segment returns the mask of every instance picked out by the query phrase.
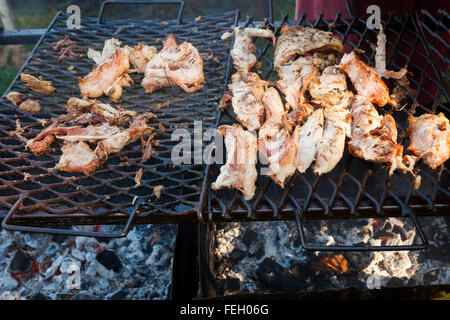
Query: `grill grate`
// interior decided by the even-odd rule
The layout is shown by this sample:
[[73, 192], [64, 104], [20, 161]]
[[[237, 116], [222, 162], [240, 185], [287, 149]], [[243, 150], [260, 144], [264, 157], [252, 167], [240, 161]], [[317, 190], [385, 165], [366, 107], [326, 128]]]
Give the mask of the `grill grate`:
[[[206, 172], [210, 179], [205, 185], [208, 201], [207, 220], [211, 222], [226, 221], [251, 221], [297, 219], [301, 236], [303, 233], [303, 224], [308, 219], [325, 219], [405, 216], [413, 219], [424, 245], [404, 247], [404, 249], [423, 249], [427, 243], [414, 215], [450, 215], [450, 192], [449, 163], [442, 165], [436, 170], [432, 170], [422, 163], [418, 165], [422, 180], [421, 187], [415, 191], [413, 177], [399, 172], [390, 177], [385, 167], [381, 164], [372, 163], [350, 156], [347, 149], [342, 159], [333, 171], [320, 177], [315, 176], [310, 168], [303, 176], [297, 172], [286, 185], [286, 189], [282, 189], [268, 177], [258, 174], [257, 187], [254, 198], [247, 202], [238, 191], [227, 189], [212, 192], [210, 186], [219, 174], [220, 165], [207, 166]], [[387, 20], [382, 22], [387, 38], [387, 68], [397, 70], [407, 64], [411, 86], [417, 92], [412, 96], [408, 96], [407, 107], [401, 111], [385, 110], [393, 115], [397, 123], [400, 143], [406, 147], [409, 142], [405, 134], [408, 113], [413, 112], [420, 114], [426, 112], [437, 113], [442, 112], [449, 118], [448, 75], [442, 66], [448, 66], [448, 41], [437, 33], [437, 29], [448, 30], [449, 15], [442, 11], [437, 18], [423, 12], [424, 18], [414, 17], [409, 14], [402, 18], [389, 13]], [[364, 20], [353, 15], [347, 20], [338, 15], [331, 21], [325, 20], [321, 14], [315, 21], [308, 20], [304, 14], [297, 22], [289, 22], [286, 15], [280, 24], [271, 25], [277, 34], [282, 24], [298, 24], [332, 31], [343, 41], [345, 53], [358, 47], [362, 61], [374, 65], [374, 60], [377, 31], [368, 29]], [[273, 53], [274, 49], [269, 40], [258, 40], [262, 71], [261, 78], [276, 81], [276, 75], [272, 68]], [[232, 109], [221, 112], [217, 124], [230, 124], [236, 122]], [[306, 249], [329, 250], [348, 250], [344, 247], [312, 248], [304, 243]], [[385, 247], [377, 249], [382, 250], [402, 249]], [[352, 247], [352, 250], [364, 250], [368, 248]], [[426, 30], [422, 39], [421, 29]], [[426, 23], [425, 18], [431, 21], [431, 25]], [[446, 50], [438, 49], [438, 44]], [[444, 31], [446, 38], [449, 34]]]
[[[103, 21], [100, 25], [95, 18], [82, 18], [80, 30], [68, 30], [65, 23], [69, 15], [58, 13], [21, 71], [52, 81], [56, 94], [48, 95], [32, 92], [16, 79], [7, 91], [19, 91], [39, 100], [44, 111], [35, 114], [20, 111], [5, 99], [0, 100], [0, 218], [12, 213], [14, 224], [38, 226], [123, 223], [130, 222], [136, 209], [140, 206], [134, 218], [136, 223], [166, 223], [198, 220], [200, 194], [204, 170], [203, 165], [173, 165], [171, 158], [172, 147], [179, 141], [171, 141], [171, 133], [178, 128], [185, 128], [193, 133], [193, 120], [203, 120], [203, 129], [214, 126], [217, 115], [217, 105], [222, 95], [221, 88], [225, 80], [229, 47], [219, 39], [237, 20], [237, 11], [187, 20], [178, 25], [174, 19], [164, 23], [154, 20], [137, 21], [127, 20]], [[174, 33], [179, 42], [189, 41], [207, 56], [213, 53], [213, 58], [204, 59], [205, 84], [202, 89], [193, 93], [186, 93], [180, 88], [167, 88], [152, 94], [145, 94], [140, 84], [144, 75], [130, 74], [137, 85], [126, 89], [117, 105], [139, 112], [150, 111], [158, 116], [149, 123], [155, 126], [159, 143], [150, 160], [141, 165], [141, 145], [139, 141], [127, 146], [122, 152], [111, 155], [103, 167], [88, 175], [52, 170], [61, 155], [60, 146], [53, 144], [54, 149], [41, 156], [35, 156], [24, 148], [24, 144], [15, 136], [9, 135], [15, 128], [17, 118], [23, 126], [38, 123], [38, 119], [49, 119], [65, 112], [63, 107], [68, 99], [73, 96], [79, 97], [78, 79], [91, 71], [94, 63], [86, 57], [88, 46], [101, 51], [105, 40], [114, 37], [122, 41], [123, 45], [134, 45], [141, 42], [161, 48], [163, 39], [170, 33]], [[67, 33], [77, 44], [76, 53], [83, 53], [83, 59], [66, 60], [64, 64], [58, 63], [58, 55], [51, 47], [52, 43], [63, 38]], [[26, 129], [26, 138], [33, 138], [43, 127], [37, 126]], [[134, 177], [139, 168], [144, 168], [140, 187], [135, 187]], [[157, 199], [152, 193], [156, 185], [163, 185], [161, 198]], [[56, 230], [31, 228], [24, 231], [52, 232]], [[120, 25], [134, 24], [134, 28], [125, 28], [115, 35]], [[164, 102], [170, 102], [170, 106], [159, 108]], [[66, 69], [73, 65], [75, 74]], [[102, 101], [109, 103], [108, 97], [101, 97]], [[165, 129], [157, 128], [160, 123]]]

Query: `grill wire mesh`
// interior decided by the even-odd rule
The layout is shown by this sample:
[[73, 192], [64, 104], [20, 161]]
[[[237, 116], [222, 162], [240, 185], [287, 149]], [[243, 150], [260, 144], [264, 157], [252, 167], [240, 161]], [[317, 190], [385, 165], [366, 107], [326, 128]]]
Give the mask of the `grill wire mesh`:
[[[414, 189], [414, 180], [412, 175], [397, 171], [390, 177], [384, 165], [369, 162], [350, 156], [347, 149], [340, 163], [329, 173], [320, 177], [314, 175], [311, 168], [303, 175], [297, 173], [285, 184], [286, 188], [282, 189], [268, 177], [258, 174], [257, 187], [254, 198], [249, 201], [244, 200], [240, 192], [228, 189], [212, 191], [209, 183], [204, 187], [208, 188], [208, 204], [207, 219], [212, 222], [221, 221], [249, 221], [295, 219], [295, 214], [300, 212], [305, 219], [317, 219], [375, 217], [385, 217], [405, 215], [412, 211], [420, 215], [448, 215], [450, 199], [449, 161], [433, 171], [421, 162], [417, 166], [422, 179], [420, 188]], [[407, 64], [409, 73], [408, 78], [416, 94], [408, 96], [406, 107], [400, 111], [395, 111], [386, 107], [377, 109], [381, 112], [391, 113], [395, 119], [398, 127], [399, 143], [403, 145], [405, 150], [409, 143], [406, 133], [408, 114], [412, 113], [416, 116], [426, 112], [437, 113], [442, 112], [449, 118], [448, 77], [447, 71], [449, 47], [448, 38], [449, 17], [445, 11], [435, 17], [423, 11], [420, 16], [414, 17], [408, 13], [403, 17], [398, 17], [390, 13], [386, 21], [382, 21], [387, 38], [386, 50], [387, 54], [387, 69], [398, 70]], [[365, 20], [354, 16], [347, 20], [338, 13], [332, 21], [325, 20], [321, 14], [313, 22], [304, 15], [296, 22], [287, 21], [286, 15], [282, 22], [271, 26], [278, 34], [281, 24], [298, 24], [331, 31], [343, 42], [345, 53], [357, 48], [361, 60], [374, 66], [374, 60], [377, 31], [368, 29]], [[261, 78], [276, 81], [276, 75], [272, 68], [273, 54], [274, 49], [269, 40], [257, 40], [259, 59], [262, 65]], [[231, 124], [236, 122], [232, 107], [220, 114], [218, 124]], [[207, 168], [211, 183], [218, 177], [220, 165], [213, 165]], [[439, 29], [445, 31], [443, 36], [438, 33]], [[424, 30], [422, 39], [420, 29]]]
[[[203, 180], [204, 168], [201, 164], [190, 164], [174, 165], [171, 158], [172, 147], [179, 141], [171, 141], [171, 133], [178, 128], [186, 129], [193, 133], [193, 120], [203, 120], [203, 130], [216, 124], [217, 106], [222, 94], [221, 89], [225, 80], [229, 47], [220, 40], [221, 35], [235, 23], [237, 11], [187, 20], [178, 26], [176, 20], [163, 22], [154, 20], [136, 21], [128, 20], [104, 21], [99, 25], [94, 18], [81, 18], [81, 30], [68, 30], [66, 26], [67, 14], [58, 14], [24, 66], [23, 72], [51, 81], [56, 90], [54, 94], [38, 94], [28, 89], [17, 79], [11, 86], [8, 91], [18, 91], [40, 101], [42, 112], [32, 113], [20, 111], [5, 99], [0, 100], [0, 218], [5, 216], [22, 194], [25, 198], [13, 219], [16, 223], [25, 225], [92, 224], [124, 223], [138, 196], [142, 204], [135, 219], [135, 223], [197, 221], [201, 186]], [[92, 48], [101, 51], [105, 40], [114, 37], [122, 41], [123, 45], [134, 45], [141, 42], [161, 48], [162, 42], [169, 33], [174, 33], [179, 43], [190, 41], [204, 57], [205, 84], [202, 89], [193, 93], [186, 93], [180, 87], [168, 88], [146, 95], [141, 85], [143, 74], [130, 74], [136, 85], [125, 89], [117, 105], [139, 112], [151, 111], [158, 117], [150, 121], [157, 133], [154, 139], [160, 142], [150, 159], [141, 165], [142, 146], [139, 141], [125, 147], [121, 152], [112, 154], [103, 166], [89, 175], [52, 170], [61, 155], [61, 142], [52, 143], [51, 150], [42, 156], [34, 156], [15, 135], [9, 135], [15, 129], [17, 118], [23, 127], [27, 127], [25, 137], [29, 139], [35, 137], [42, 128], [38, 123], [38, 119], [50, 119], [65, 113], [64, 104], [72, 96], [80, 97], [78, 79], [93, 70], [94, 62], [87, 58], [87, 49]], [[52, 49], [52, 43], [63, 38], [67, 33], [77, 43], [74, 52], [84, 54], [80, 60], [67, 59], [64, 64], [58, 63], [58, 53]], [[137, 187], [134, 178], [140, 167], [143, 171], [141, 186]], [[157, 200], [153, 193], [153, 187], [163, 185], [161, 197]], [[118, 29], [122, 25], [135, 25], [130, 28]], [[107, 97], [101, 97], [102, 102], [110, 103]], [[74, 73], [66, 69], [73, 65]], [[161, 107], [167, 101], [171, 105]]]

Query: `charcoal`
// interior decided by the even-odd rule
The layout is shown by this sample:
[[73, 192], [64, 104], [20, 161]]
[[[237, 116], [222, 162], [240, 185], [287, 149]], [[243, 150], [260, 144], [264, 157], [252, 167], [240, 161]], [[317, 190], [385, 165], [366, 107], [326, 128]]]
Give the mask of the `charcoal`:
[[120, 289], [108, 296], [107, 297], [108, 300], [124, 300], [126, 297], [127, 296], [127, 292], [124, 290], [122, 289]]
[[256, 240], [258, 235], [256, 232], [251, 229], [246, 229], [246, 230], [242, 238], [242, 242], [248, 247]]
[[259, 280], [265, 285], [272, 290], [277, 291], [291, 292], [296, 291], [302, 290], [304, 287], [304, 282], [298, 279], [289, 273], [290, 272], [273, 260], [269, 258], [265, 258], [258, 268], [256, 272]]
[[239, 292], [240, 288], [240, 281], [238, 278], [232, 277], [228, 277], [225, 281], [224, 287], [225, 294], [235, 294]]
[[122, 264], [120, 260], [114, 251], [109, 250], [105, 250], [97, 254], [96, 259], [99, 263], [100, 263], [106, 268], [115, 272], [119, 272], [122, 268]]
[[24, 273], [30, 270], [32, 264], [32, 260], [29, 255], [22, 251], [22, 250], [18, 249], [15, 254], [9, 266], [8, 267], [8, 272], [13, 273]]
[[247, 253], [244, 251], [238, 248], [235, 248], [230, 254], [230, 258], [235, 262], [237, 262], [241, 260], [247, 256]]

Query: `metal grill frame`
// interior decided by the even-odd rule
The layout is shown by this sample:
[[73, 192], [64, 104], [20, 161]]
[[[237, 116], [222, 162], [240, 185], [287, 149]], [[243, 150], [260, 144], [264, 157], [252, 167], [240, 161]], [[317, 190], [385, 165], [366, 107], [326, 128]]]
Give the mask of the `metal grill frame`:
[[[220, 89], [224, 82], [226, 62], [229, 58], [229, 47], [220, 41], [220, 35], [238, 20], [238, 11], [204, 16], [200, 20], [192, 19], [182, 21], [183, 1], [140, 2], [140, 4], [168, 4], [181, 5], [177, 20], [102, 20], [103, 9], [97, 18], [81, 18], [82, 29], [76, 31], [66, 29], [65, 20], [69, 15], [58, 12], [32, 51], [26, 62], [2, 97], [12, 90], [26, 93], [32, 98], [39, 99], [44, 110], [38, 115], [20, 111], [4, 99], [0, 103], [0, 155], [0, 218], [4, 218], [1, 225], [6, 230], [70, 235], [76, 236], [119, 237], [126, 235], [134, 223], [166, 223], [197, 222], [201, 215], [200, 194], [204, 167], [198, 164], [173, 166], [170, 157], [171, 148], [175, 143], [171, 141], [170, 134], [175, 129], [184, 127], [193, 133], [192, 120], [203, 120], [203, 129], [213, 126], [217, 113], [216, 107], [222, 95]], [[131, 74], [136, 83], [132, 88], [126, 88], [118, 104], [139, 111], [151, 111], [159, 116], [149, 123], [154, 125], [158, 134], [155, 139], [161, 141], [147, 164], [140, 164], [140, 142], [131, 144], [118, 154], [112, 154], [103, 167], [88, 175], [59, 172], [45, 169], [55, 165], [60, 154], [52, 151], [42, 157], [36, 157], [25, 151], [23, 144], [16, 136], [9, 136], [9, 132], [15, 129], [15, 119], [20, 118], [22, 125], [36, 122], [37, 118], [55, 117], [64, 112], [63, 106], [69, 97], [79, 95], [78, 79], [91, 71], [94, 64], [85, 57], [79, 61], [67, 60], [62, 66], [56, 61], [57, 53], [51, 49], [51, 43], [63, 38], [66, 33], [78, 43], [79, 52], [85, 54], [88, 46], [101, 50], [104, 40], [114, 37], [131, 46], [141, 42], [161, 48], [163, 39], [172, 31], [179, 42], [190, 41], [204, 54], [211, 52], [217, 60], [204, 60], [205, 83], [204, 88], [193, 93], [186, 93], [180, 88], [167, 88], [152, 94], [144, 94], [144, 89], [140, 85], [143, 76]], [[20, 84], [19, 76], [23, 71], [37, 76], [42, 74], [45, 80], [51, 80], [57, 89], [55, 94], [46, 96], [32, 92]], [[90, 225], [88, 224], [125, 224], [124, 229], [117, 233], [89, 232], [52, 228], [56, 226]], [[130, 183], [139, 167], [143, 168], [142, 186], [140, 191]], [[157, 202], [147, 184], [152, 187], [158, 184], [164, 185], [163, 196]], [[42, 200], [29, 197], [44, 191], [51, 193], [55, 197]], [[119, 169], [124, 156], [134, 170]], [[114, 35], [120, 25], [134, 25], [133, 29], [125, 29]], [[40, 129], [33, 129], [25, 134], [28, 139], [34, 137]], [[72, 64], [78, 72], [75, 76], [65, 69]], [[103, 195], [91, 191], [97, 187], [111, 199], [103, 199]], [[171, 106], [160, 109], [158, 104], [169, 101]], [[92, 180], [96, 183], [85, 187], [81, 182]], [[26, 182], [22, 181], [25, 172], [31, 173]], [[19, 189], [17, 185], [23, 186], [31, 184], [31, 189]], [[117, 195], [127, 198], [116, 204]], [[94, 199], [83, 201], [83, 194]], [[109, 103], [107, 96], [98, 99]], [[166, 129], [157, 129], [160, 122]], [[122, 4], [114, 1], [108, 1], [101, 6], [109, 3]], [[123, 189], [120, 185], [123, 181], [127, 183]], [[137, 201], [132, 195], [138, 195]], [[119, 187], [112, 186], [117, 182]]]
[[[286, 188], [277, 193], [279, 201], [274, 200], [267, 195], [274, 184], [268, 177], [262, 184], [259, 177], [257, 183], [258, 188], [253, 199], [247, 202], [238, 191], [228, 189], [215, 192], [211, 190], [211, 182], [217, 178], [219, 165], [208, 165], [205, 172], [206, 181], [203, 192], [208, 204], [205, 219], [210, 225], [216, 222], [241, 221], [288, 220], [296, 219], [302, 247], [308, 250], [319, 251], [365, 251], [416, 250], [425, 249], [428, 245], [428, 241], [419, 224], [416, 215], [432, 216], [450, 214], [450, 193], [447, 186], [450, 172], [448, 163], [435, 170], [428, 170], [422, 163], [420, 167], [424, 180], [420, 189], [414, 191], [412, 178], [397, 172], [391, 176], [377, 182], [385, 185], [384, 194], [379, 201], [364, 190], [373, 172], [385, 171], [382, 166], [344, 155], [337, 167], [342, 166], [343, 172], [337, 182], [329, 178], [337, 169], [321, 177], [314, 177], [312, 182], [297, 172], [286, 184]], [[440, 11], [440, 17], [435, 17], [422, 10], [421, 15], [413, 16], [409, 13], [405, 13], [405, 18], [401, 19], [390, 12], [386, 21], [382, 21], [388, 39], [387, 48], [392, 53], [387, 55], [387, 65], [389, 69], [397, 70], [404, 66], [397, 64], [395, 60], [398, 49], [403, 45], [411, 48], [410, 57], [400, 51], [400, 55], [408, 62], [408, 70], [419, 70], [419, 67], [410, 61], [419, 47], [424, 53], [417, 52], [426, 62], [419, 82], [409, 78], [416, 91], [415, 96], [409, 96], [410, 108], [397, 113], [407, 113], [407, 110], [433, 113], [444, 112], [448, 118], [450, 102], [448, 98], [448, 86], [442, 79], [448, 80], [448, 75], [437, 66], [435, 55], [448, 64], [448, 58], [433, 47], [432, 42], [423, 35], [423, 29], [427, 30], [432, 39], [445, 45], [448, 53], [448, 44], [433, 31], [429, 29], [424, 21], [424, 17], [434, 22], [436, 28], [446, 29], [449, 17], [446, 12]], [[348, 219], [371, 218], [407, 217], [411, 219], [421, 240], [420, 244], [404, 246], [316, 246], [307, 242], [304, 231], [307, 220]], [[330, 22], [336, 26], [332, 31], [340, 37], [344, 44], [351, 44], [358, 49], [365, 40], [366, 34], [371, 33], [375, 40], [368, 43], [376, 45], [377, 31], [368, 30], [363, 19], [353, 15], [348, 6], [350, 20], [341, 19], [341, 14], [337, 14], [334, 20], [326, 21], [320, 13], [315, 21], [309, 21], [305, 15], [301, 16], [298, 24], [328, 30]], [[346, 176], [346, 171], [351, 165], [352, 161], [362, 163], [366, 168], [365, 177], [359, 178], [350, 175], [351, 180], [358, 185], [357, 196], [354, 203], [339, 191]], [[424, 81], [437, 86], [437, 94], [441, 93], [446, 102], [441, 102], [428, 92], [428, 96], [434, 98], [431, 106], [418, 105], [418, 99], [423, 92]], [[267, 64], [268, 71], [263, 69], [261, 78], [266, 79], [272, 74], [272, 63], [265, 55], [271, 45], [269, 39], [258, 50], [258, 60]], [[302, 202], [290, 193], [297, 180], [303, 180], [307, 186], [307, 194]], [[330, 180], [333, 188], [330, 198], [326, 199], [317, 194], [321, 180]], [[393, 179], [400, 180], [408, 189], [407, 193], [400, 196], [391, 190]], [[270, 7], [270, 25], [277, 36], [283, 23], [295, 24], [287, 21], [288, 16], [284, 16], [280, 24], [274, 25], [272, 6]], [[233, 119], [233, 115], [226, 110], [219, 115], [216, 125], [225, 124], [223, 118]], [[355, 32], [361, 38], [355, 46], [347, 37]], [[431, 180], [431, 195], [423, 193], [421, 188]], [[359, 55], [367, 62], [373, 62], [375, 51], [369, 55], [365, 54]], [[399, 128], [399, 137], [406, 128], [404, 122], [397, 122]], [[412, 43], [405, 38], [409, 33], [417, 37]], [[233, 67], [229, 63], [227, 70], [229, 80]], [[397, 39], [393, 44], [389, 39], [392, 32]], [[402, 136], [399, 143], [407, 145], [407, 140]], [[318, 202], [319, 206], [310, 206], [312, 200]], [[432, 78], [427, 73], [428, 69], [434, 73]], [[363, 195], [370, 200], [363, 203]], [[340, 197], [341, 205], [335, 200]], [[246, 24], [252, 24], [250, 19]]]

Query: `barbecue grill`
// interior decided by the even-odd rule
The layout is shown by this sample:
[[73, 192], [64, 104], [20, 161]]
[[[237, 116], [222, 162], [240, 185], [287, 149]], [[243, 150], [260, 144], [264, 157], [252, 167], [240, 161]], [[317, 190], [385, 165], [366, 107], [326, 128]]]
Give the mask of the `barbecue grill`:
[[[106, 1], [102, 5], [98, 18], [82, 18], [80, 30], [69, 30], [66, 26], [67, 14], [58, 13], [39, 40], [20, 72], [41, 75], [55, 86], [56, 94], [48, 96], [30, 91], [16, 78], [6, 92], [21, 91], [40, 101], [44, 111], [36, 114], [20, 111], [4, 99], [0, 103], [0, 214], [4, 230], [61, 234], [76, 236], [119, 237], [127, 234], [133, 224], [201, 222], [200, 258], [204, 271], [209, 268], [214, 222], [233, 221], [296, 220], [302, 247], [311, 250], [358, 250], [413, 250], [426, 248], [428, 241], [421, 229], [417, 216], [450, 215], [449, 164], [432, 171], [422, 164], [418, 167], [423, 179], [420, 188], [415, 190], [412, 176], [396, 172], [391, 178], [383, 166], [351, 157], [347, 152], [333, 171], [321, 177], [314, 176], [311, 171], [293, 176], [282, 190], [265, 175], [258, 178], [256, 196], [250, 201], [245, 201], [239, 192], [230, 189], [213, 192], [210, 185], [217, 177], [219, 166], [214, 164], [173, 165], [170, 155], [176, 141], [171, 141], [171, 133], [179, 127], [194, 132], [193, 120], [203, 120], [203, 130], [223, 124], [236, 122], [232, 110], [218, 111], [217, 107], [233, 71], [229, 51], [233, 43], [220, 40], [222, 33], [238, 25], [239, 11], [204, 16], [199, 19], [182, 19], [184, 5], [182, 1], [164, 1], [151, 3], [179, 5], [177, 19], [165, 21], [153, 20], [107, 20], [103, 16], [105, 6], [114, 2]], [[16, 120], [28, 128], [26, 138], [33, 138], [39, 131], [38, 120], [56, 117], [64, 112], [62, 107], [68, 98], [79, 95], [78, 80], [92, 69], [93, 63], [85, 55], [87, 48], [101, 49], [105, 40], [114, 37], [129, 45], [142, 42], [159, 47], [168, 33], [174, 33], [178, 41], [190, 41], [206, 56], [214, 58], [204, 58], [205, 86], [195, 93], [185, 93], [181, 88], [168, 88], [152, 94], [145, 94], [139, 85], [125, 89], [119, 104], [128, 109], [140, 112], [151, 111], [158, 116], [150, 123], [155, 126], [159, 143], [149, 162], [140, 163], [141, 147], [139, 142], [131, 144], [118, 154], [112, 154], [103, 167], [88, 175], [62, 172], [52, 169], [60, 155], [58, 147], [41, 156], [35, 156], [25, 150], [19, 138], [9, 133], [16, 128]], [[406, 13], [404, 17], [397, 17], [390, 13], [386, 21], [382, 21], [387, 37], [387, 66], [396, 70], [408, 63], [408, 70], [418, 76], [409, 78], [416, 94], [409, 96], [407, 107], [399, 111], [385, 110], [392, 113], [398, 124], [400, 143], [407, 145], [405, 133], [407, 114], [412, 111], [449, 114], [448, 74], [439, 66], [448, 64], [448, 35], [439, 32], [448, 30], [450, 16], [442, 10], [436, 17], [424, 11], [417, 15]], [[406, 246], [363, 247], [359, 246], [317, 246], [307, 243], [304, 234], [308, 219], [351, 219], [372, 217], [385, 218], [401, 216], [411, 218], [422, 243]], [[349, 11], [350, 19], [345, 19], [339, 14], [330, 22], [321, 15], [314, 21], [303, 15], [295, 23], [284, 16], [280, 23], [274, 20], [272, 2], [270, 1], [270, 15], [263, 23], [278, 35], [282, 24], [299, 24], [332, 31], [343, 41], [347, 51], [357, 48], [364, 62], [373, 63], [377, 31], [368, 29], [364, 20]], [[257, 40], [258, 58], [261, 63], [261, 78], [276, 80], [272, 62], [273, 46], [269, 40]], [[76, 43], [75, 52], [84, 54], [82, 59], [58, 62], [58, 55], [50, 45], [67, 35]], [[59, 228], [65, 226], [124, 224], [124, 229], [117, 233], [90, 232]], [[162, 197], [158, 199], [151, 193], [155, 185], [163, 185]], [[141, 187], [135, 185], [134, 176], [141, 167], [143, 171]], [[142, 75], [131, 74], [136, 83], [141, 83]], [[195, 227], [187, 236], [196, 239]], [[256, 25], [251, 17], [244, 25]]]
[[[202, 120], [205, 129], [214, 125], [227, 65], [229, 47], [220, 40], [220, 36], [237, 22], [237, 12], [206, 16], [199, 19], [181, 20], [184, 6], [182, 1], [156, 2], [180, 6], [177, 19], [166, 21], [105, 20], [103, 16], [105, 6], [112, 2], [103, 2], [98, 18], [82, 18], [80, 30], [69, 30], [66, 26], [67, 14], [58, 13], [36, 45], [20, 72], [28, 73], [51, 80], [56, 89], [56, 94], [49, 96], [34, 93], [28, 89], [16, 78], [6, 92], [15, 91], [24, 92], [39, 100], [43, 108], [42, 112], [35, 114], [20, 111], [3, 98], [1, 104], [0, 199], [2, 227], [9, 230], [91, 236], [117, 237], [126, 235], [133, 223], [172, 223], [198, 221], [200, 209], [200, 194], [204, 167], [200, 165], [173, 165], [171, 158], [171, 149], [178, 141], [171, 141], [171, 133], [178, 128], [187, 129], [191, 134], [194, 129], [193, 120]], [[141, 164], [141, 146], [140, 141], [128, 146], [119, 154], [112, 155], [103, 167], [89, 175], [60, 172], [52, 169], [61, 154], [55, 149], [42, 156], [35, 156], [29, 152], [24, 151], [23, 144], [16, 136], [11, 136], [9, 132], [15, 130], [17, 118], [23, 126], [37, 123], [39, 119], [50, 119], [64, 113], [64, 104], [71, 96], [79, 96], [78, 79], [91, 71], [93, 64], [86, 56], [87, 48], [101, 49], [105, 40], [114, 37], [126, 44], [133, 45], [142, 42], [162, 48], [162, 40], [170, 33], [174, 33], [179, 42], [190, 41], [203, 54], [211, 57], [204, 59], [205, 86], [202, 90], [192, 93], [186, 93], [180, 88], [171, 88], [152, 94], [145, 94], [139, 85], [127, 89], [119, 103], [125, 108], [139, 112], [150, 111], [158, 115], [151, 123], [156, 129], [159, 145], [148, 162]], [[58, 63], [58, 53], [51, 48], [52, 43], [63, 38], [67, 33], [76, 44], [75, 52], [84, 54], [82, 59], [66, 60], [64, 64]], [[98, 233], [59, 229], [52, 226], [87, 224], [126, 224], [120, 233]], [[139, 168], [143, 169], [142, 183], [140, 187], [135, 186], [134, 177]], [[157, 199], [152, 193], [153, 186], [163, 185], [161, 198]], [[37, 126], [28, 131], [27, 138], [33, 138], [41, 129]], [[133, 79], [138, 85], [142, 80], [142, 75], [133, 74]], [[134, 26], [120, 30], [121, 26]], [[66, 69], [73, 65], [72, 73]], [[164, 106], [167, 101], [170, 105]]]
[[[30, 91], [16, 78], [5, 93], [19, 90], [40, 101], [44, 111], [34, 114], [21, 111], [4, 99], [0, 100], [0, 216], [4, 230], [112, 238], [126, 235], [134, 224], [165, 223], [179, 223], [173, 271], [173, 293], [195, 296], [198, 276], [205, 296], [215, 295], [214, 266], [214, 226], [215, 222], [269, 221], [296, 220], [302, 247], [311, 250], [341, 251], [414, 250], [427, 248], [428, 241], [419, 224], [420, 216], [450, 215], [450, 192], [449, 165], [445, 164], [435, 170], [419, 164], [422, 181], [420, 189], [414, 189], [412, 176], [396, 172], [391, 178], [382, 165], [367, 162], [350, 156], [347, 152], [333, 171], [321, 177], [314, 176], [310, 170], [303, 175], [295, 174], [283, 190], [266, 176], [258, 176], [256, 197], [246, 202], [238, 191], [229, 190], [211, 191], [211, 183], [218, 177], [219, 165], [187, 164], [173, 165], [170, 152], [177, 141], [171, 141], [171, 133], [179, 127], [194, 132], [194, 120], [202, 120], [203, 130], [236, 121], [231, 109], [218, 111], [217, 107], [233, 71], [230, 52], [233, 43], [220, 40], [222, 34], [237, 25], [257, 25], [250, 16], [244, 24], [239, 24], [240, 11], [204, 16], [199, 19], [183, 19], [183, 1], [161, 1], [153, 2], [180, 6], [177, 18], [172, 20], [108, 20], [103, 17], [104, 7], [117, 1], [107, 1], [102, 4], [98, 18], [82, 18], [80, 30], [69, 30], [66, 26], [67, 14], [58, 13], [40, 38], [28, 59], [20, 71], [51, 80], [57, 92], [48, 96]], [[25, 137], [32, 138], [42, 129], [36, 125], [39, 119], [50, 119], [64, 113], [63, 106], [70, 97], [79, 96], [78, 79], [92, 70], [93, 62], [86, 58], [87, 48], [101, 49], [105, 40], [114, 37], [129, 45], [143, 42], [161, 48], [163, 39], [170, 33], [174, 33], [179, 42], [190, 41], [204, 56], [205, 88], [193, 93], [186, 93], [180, 88], [169, 88], [147, 95], [140, 86], [142, 75], [131, 74], [137, 85], [125, 89], [119, 104], [128, 109], [140, 112], [151, 111], [158, 116], [149, 123], [155, 126], [159, 143], [150, 160], [141, 164], [141, 142], [130, 144], [121, 152], [110, 156], [104, 166], [87, 175], [52, 170], [60, 155], [58, 147], [39, 157], [24, 150], [23, 142], [10, 132], [16, 129], [16, 119], [27, 129]], [[442, 10], [436, 17], [424, 11], [417, 15], [407, 14], [402, 18], [389, 14], [387, 20], [382, 22], [387, 38], [387, 68], [397, 70], [407, 64], [414, 77], [408, 77], [416, 93], [408, 97], [407, 106], [402, 111], [385, 110], [392, 113], [398, 124], [400, 144], [409, 144], [405, 133], [408, 112], [449, 113], [448, 75], [442, 65], [448, 65], [448, 28], [450, 24], [450, 16]], [[308, 220], [369, 218], [409, 217], [414, 224], [421, 242], [415, 245], [367, 247], [357, 246], [317, 246], [307, 243], [304, 230]], [[278, 35], [282, 24], [299, 24], [332, 31], [343, 41], [346, 51], [358, 48], [363, 61], [373, 65], [377, 31], [368, 29], [364, 20], [349, 11], [349, 20], [338, 14], [330, 22], [319, 15], [316, 20], [302, 15], [298, 21], [290, 21], [286, 15], [280, 22], [274, 19], [272, 1], [269, 1], [270, 15], [263, 23]], [[261, 79], [276, 80], [272, 60], [274, 48], [269, 40], [257, 40], [257, 53], [261, 66]], [[58, 53], [52, 50], [52, 43], [63, 38], [67, 34], [76, 44], [75, 52], [85, 55], [81, 59], [58, 62]], [[101, 225], [122, 223], [125, 227], [118, 233], [91, 232], [60, 228], [77, 225]], [[158, 199], [151, 192], [155, 185], [163, 185], [162, 197]], [[134, 176], [141, 167], [143, 171], [141, 187], [135, 185]]]
[[[297, 172], [286, 184], [286, 188], [282, 189], [267, 176], [258, 175], [256, 194], [252, 200], [246, 201], [239, 191], [221, 190], [216, 192], [211, 190], [211, 182], [217, 178], [220, 166], [212, 165], [206, 167], [205, 174], [209, 179], [203, 185], [203, 190], [206, 194], [208, 206], [205, 220], [210, 222], [229, 221], [297, 220], [302, 246], [307, 249], [332, 251], [409, 250], [424, 249], [428, 243], [416, 216], [421, 215], [448, 215], [450, 211], [450, 184], [448, 163], [435, 170], [431, 170], [421, 163], [417, 171], [423, 176], [419, 189], [414, 189], [414, 178], [397, 171], [390, 177], [382, 164], [375, 164], [350, 156], [347, 149], [343, 158], [333, 171], [320, 177], [314, 175], [310, 168], [303, 176]], [[396, 119], [401, 144], [408, 146], [408, 140], [405, 133], [408, 113], [415, 111], [418, 115], [425, 112], [449, 114], [447, 75], [441, 66], [448, 64], [448, 41], [439, 35], [439, 31], [448, 30], [449, 16], [443, 11], [436, 18], [424, 11], [416, 17], [408, 13], [403, 18], [397, 17], [390, 13], [386, 21], [382, 21], [387, 38], [387, 64], [389, 69], [397, 70], [407, 64], [410, 72], [420, 77], [409, 78], [416, 94], [409, 96], [406, 107], [399, 111], [387, 110]], [[354, 245], [348, 246], [316, 246], [306, 242], [304, 230], [308, 220], [319, 219], [347, 219], [400, 217], [409, 217], [414, 224], [422, 242], [416, 245], [367, 247]], [[297, 22], [288, 21], [288, 17], [284, 16], [281, 23], [274, 23], [273, 15], [269, 18], [270, 24], [277, 36], [282, 24], [295, 24], [333, 31], [342, 41], [347, 51], [357, 48], [364, 62], [373, 65], [374, 60], [377, 30], [368, 29], [365, 20], [353, 15], [349, 8], [350, 19], [343, 19], [339, 13], [333, 20], [327, 21], [320, 14], [315, 21], [309, 20], [303, 14]], [[262, 79], [275, 80], [272, 59], [274, 48], [267, 39], [259, 50], [259, 60], [262, 65]], [[218, 116], [217, 125], [236, 123], [235, 117], [231, 110], [225, 110]], [[441, 52], [432, 45], [439, 43], [445, 47], [447, 52]], [[230, 64], [227, 72], [231, 72]]]

